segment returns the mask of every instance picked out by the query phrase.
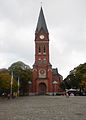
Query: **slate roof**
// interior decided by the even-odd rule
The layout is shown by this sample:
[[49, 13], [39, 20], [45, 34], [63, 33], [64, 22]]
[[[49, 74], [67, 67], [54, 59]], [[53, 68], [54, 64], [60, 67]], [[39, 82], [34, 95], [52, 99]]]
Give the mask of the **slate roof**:
[[51, 69], [53, 70], [53, 75], [58, 75], [58, 69], [56, 68]]
[[58, 73], [58, 69], [57, 68], [53, 68], [52, 70], [53, 76], [57, 76], [60, 77], [60, 80], [63, 80], [63, 76], [62, 75]]
[[37, 25], [36, 32], [39, 32], [41, 28], [46, 32], [48, 33], [48, 31], [45, 19], [42, 7], [41, 8], [39, 16]]

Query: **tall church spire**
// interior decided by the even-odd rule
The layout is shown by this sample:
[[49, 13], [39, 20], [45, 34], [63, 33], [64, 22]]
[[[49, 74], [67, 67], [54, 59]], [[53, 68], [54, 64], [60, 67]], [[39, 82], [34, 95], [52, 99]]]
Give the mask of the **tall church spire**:
[[42, 6], [40, 12], [37, 25], [36, 32], [39, 32], [41, 28], [46, 32], [48, 33], [47, 25], [46, 24], [45, 17], [44, 16]]

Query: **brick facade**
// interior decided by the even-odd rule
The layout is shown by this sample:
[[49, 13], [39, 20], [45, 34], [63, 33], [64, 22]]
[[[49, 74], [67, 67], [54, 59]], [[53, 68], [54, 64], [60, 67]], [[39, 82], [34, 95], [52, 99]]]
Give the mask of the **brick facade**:
[[[53, 69], [49, 59], [49, 35], [45, 20], [43, 12], [42, 7], [41, 8], [38, 21], [36, 30], [35, 35], [35, 61], [33, 66], [33, 70], [32, 77], [33, 75], [32, 84], [32, 89], [31, 93], [34, 95], [44, 94], [48, 94], [53, 95], [51, 94], [59, 92], [61, 91], [60, 84], [62, 80], [62, 76], [59, 74], [57, 69]], [[57, 83], [54, 83], [55, 82]]]

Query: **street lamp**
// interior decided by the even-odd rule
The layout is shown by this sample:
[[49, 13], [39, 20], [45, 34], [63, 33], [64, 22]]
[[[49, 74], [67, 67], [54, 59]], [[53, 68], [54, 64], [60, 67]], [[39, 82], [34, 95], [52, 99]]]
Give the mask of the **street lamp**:
[[17, 92], [19, 97], [19, 93], [20, 91], [19, 92], [20, 84], [20, 80], [18, 76], [18, 91]]
[[55, 87], [58, 82], [54, 80], [52, 83], [53, 85], [53, 97], [55, 94]]
[[[29, 87], [32, 83], [31, 81], [28, 81], [28, 82]], [[30, 86], [28, 92], [30, 93]]]
[[13, 72], [11, 72], [11, 77], [10, 88], [10, 94], [12, 98], [12, 94], [13, 90], [12, 92], [13, 82]]

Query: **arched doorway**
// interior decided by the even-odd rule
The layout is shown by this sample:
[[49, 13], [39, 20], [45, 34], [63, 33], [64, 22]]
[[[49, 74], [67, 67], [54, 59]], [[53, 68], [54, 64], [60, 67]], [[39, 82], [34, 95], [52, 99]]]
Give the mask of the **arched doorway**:
[[45, 95], [46, 93], [46, 84], [44, 83], [40, 83], [39, 86], [39, 95]]

